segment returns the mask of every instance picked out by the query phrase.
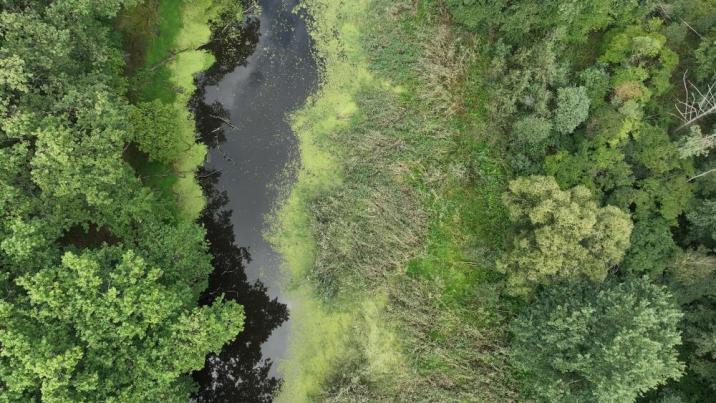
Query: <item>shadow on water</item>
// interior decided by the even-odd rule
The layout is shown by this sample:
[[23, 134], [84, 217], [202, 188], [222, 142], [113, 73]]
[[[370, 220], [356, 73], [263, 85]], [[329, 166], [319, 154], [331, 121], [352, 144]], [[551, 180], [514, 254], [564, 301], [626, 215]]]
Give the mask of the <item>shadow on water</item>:
[[203, 402], [265, 402], [271, 400], [281, 381], [273, 363], [283, 358], [288, 342], [290, 300], [281, 292], [280, 257], [263, 238], [265, 216], [272, 211], [278, 196], [277, 183], [290, 180], [298, 162], [297, 142], [285, 117], [302, 104], [317, 85], [317, 68], [311, 52], [311, 43], [303, 17], [293, 12], [299, 0], [259, 0], [261, 15], [247, 17], [243, 22], [235, 22], [227, 15], [212, 23], [212, 40], [204, 47], [214, 54], [217, 62], [197, 80], [197, 91], [192, 100], [198, 131], [209, 148], [207, 165], [197, 174], [207, 196], [207, 206], [201, 218], [213, 256], [214, 271], [200, 303], [207, 304], [222, 295], [243, 305], [246, 312], [245, 328], [233, 342], [227, 344], [218, 355], [208, 355], [204, 368], [193, 375], [200, 388], [194, 399]]
[[245, 271], [245, 264], [250, 263], [251, 257], [245, 248], [237, 246], [231, 221], [232, 211], [226, 207], [229, 200], [225, 192], [219, 191], [216, 187], [221, 173], [202, 169], [199, 174], [202, 179], [202, 185], [207, 196], [207, 205], [200, 219], [207, 231], [207, 238], [213, 258], [214, 271], [210, 277], [207, 291], [200, 300], [201, 305], [210, 304], [218, 297], [222, 295], [243, 305], [246, 313], [245, 331], [241, 332], [235, 340], [224, 347], [220, 354], [207, 356], [204, 370], [195, 373], [194, 378], [201, 387], [196, 400], [206, 402], [261, 402], [270, 401], [273, 394], [279, 385], [279, 380], [269, 375], [272, 364], [271, 359], [262, 357], [261, 346], [268, 338], [273, 330], [288, 319], [287, 306], [268, 296], [266, 287], [259, 281], [252, 283], [248, 281]]

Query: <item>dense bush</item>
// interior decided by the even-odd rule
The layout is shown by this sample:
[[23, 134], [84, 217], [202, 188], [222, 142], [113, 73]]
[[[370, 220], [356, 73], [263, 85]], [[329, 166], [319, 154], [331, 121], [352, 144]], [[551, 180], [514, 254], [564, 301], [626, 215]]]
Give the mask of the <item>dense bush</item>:
[[586, 278], [598, 284], [607, 276], [607, 270], [620, 262], [628, 246], [632, 224], [627, 214], [612, 206], [600, 208], [593, 199], [588, 189], [580, 186], [564, 191], [560, 189], [556, 181], [550, 177], [517, 178], [510, 183], [508, 192], [503, 197], [510, 217], [517, 231], [511, 250], [498, 264], [498, 268], [508, 275], [508, 290], [515, 295], [529, 295], [538, 284], [547, 286], [560, 281]]

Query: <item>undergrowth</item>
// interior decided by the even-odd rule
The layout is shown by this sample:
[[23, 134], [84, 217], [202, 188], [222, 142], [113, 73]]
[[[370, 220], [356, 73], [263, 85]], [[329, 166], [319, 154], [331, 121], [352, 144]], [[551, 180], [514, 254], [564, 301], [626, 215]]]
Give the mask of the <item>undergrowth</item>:
[[[294, 116], [293, 125], [299, 138], [304, 166], [282, 211], [272, 237], [285, 260], [295, 285], [320, 312], [320, 322], [310, 321], [316, 328], [304, 325], [313, 310], [293, 314], [294, 332], [281, 400], [376, 401], [503, 401], [516, 399], [506, 361], [506, 335], [503, 326], [511, 311], [497, 299], [499, 276], [492, 268], [504, 244], [506, 218], [500, 199], [505, 184], [503, 162], [492, 148], [477, 105], [482, 97], [478, 57], [472, 53], [474, 39], [455, 30], [446, 14], [433, 1], [387, 0], [332, 1], [312, 0], [305, 2], [314, 19], [312, 34], [324, 66], [322, 89]], [[319, 323], [329, 324], [325, 332]]]

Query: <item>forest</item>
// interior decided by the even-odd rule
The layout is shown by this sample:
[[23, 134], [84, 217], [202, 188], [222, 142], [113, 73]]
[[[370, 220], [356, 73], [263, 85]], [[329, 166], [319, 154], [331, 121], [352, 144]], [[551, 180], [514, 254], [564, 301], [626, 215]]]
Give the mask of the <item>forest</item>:
[[[290, 303], [268, 295], [267, 287], [246, 277], [253, 250], [232, 232], [230, 189], [223, 189], [208, 157], [230, 152], [221, 148], [238, 128], [234, 114], [201, 100], [231, 72], [251, 68], [251, 55], [263, 48], [273, 0], [0, 0], [0, 402], [280, 401], [285, 402], [707, 402], [716, 392], [716, 181], [716, 75], [716, 0], [306, 0], [286, 3], [305, 20], [320, 81], [306, 101], [283, 117], [295, 135], [298, 159], [266, 219], [265, 239], [281, 258], [280, 272]], [[290, 317], [286, 355], [262, 358], [261, 344]]]

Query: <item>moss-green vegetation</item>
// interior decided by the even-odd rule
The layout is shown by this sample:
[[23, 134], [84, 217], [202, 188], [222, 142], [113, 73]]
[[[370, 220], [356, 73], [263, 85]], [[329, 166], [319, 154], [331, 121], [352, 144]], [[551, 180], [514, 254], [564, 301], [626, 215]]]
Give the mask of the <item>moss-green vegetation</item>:
[[[297, 181], [277, 218], [277, 224], [271, 237], [286, 262], [286, 269], [295, 280], [312, 275], [313, 264], [319, 251], [313, 232], [314, 217], [306, 207], [322, 194], [340, 186], [343, 176], [335, 156], [322, 146], [332, 132], [348, 125], [348, 119], [356, 112], [357, 106], [353, 98], [362, 83], [372, 80], [365, 67], [366, 60], [359, 42], [357, 27], [344, 17], [342, 12], [352, 17], [364, 15], [366, 2], [358, 1], [328, 5], [322, 14], [317, 14], [312, 29], [314, 37], [320, 38], [317, 45], [325, 66], [323, 85], [319, 92], [307, 101], [308, 106], [293, 116], [293, 127], [300, 142], [302, 165]], [[303, 284], [297, 280], [294, 291], [299, 308], [291, 311], [294, 325], [290, 345], [290, 360], [283, 368], [285, 381], [279, 401], [303, 400], [320, 393], [324, 381], [332, 371], [335, 360], [347, 348], [346, 335], [360, 302], [356, 303], [354, 310], [334, 309], [314, 299], [314, 290], [311, 283]], [[332, 34], [335, 27], [341, 27], [340, 41]], [[310, 11], [317, 3], [308, 3]], [[344, 45], [344, 37], [353, 39]]]
[[[366, 1], [342, 2], [315, 0], [305, 4], [315, 19], [312, 31], [324, 67], [322, 88], [292, 120], [299, 139], [304, 163], [297, 182], [282, 211], [273, 238], [280, 249], [298, 290], [313, 307], [291, 312], [299, 332], [294, 332], [281, 398], [286, 401], [321, 399], [349, 400], [362, 399], [412, 400], [509, 398], [512, 394], [503, 355], [486, 353], [504, 350], [504, 333], [495, 325], [503, 320], [492, 297], [496, 276], [488, 270], [504, 241], [505, 215], [499, 196], [504, 187], [501, 164], [486, 138], [474, 135], [478, 126], [465, 120], [463, 99], [452, 91], [467, 86], [474, 56], [459, 42], [432, 6], [404, 1]], [[332, 323], [314, 327], [305, 323]], [[460, 95], [476, 90], [468, 86]], [[475, 306], [479, 294], [485, 298]]]
[[[305, 5], [315, 19], [312, 32], [325, 67], [322, 90], [293, 118], [305, 166], [279, 217], [273, 238], [283, 253], [297, 290], [333, 325], [327, 332], [305, 327], [293, 337], [283, 400], [380, 401], [502, 401], [523, 399], [629, 401], [646, 392], [697, 401], [713, 377], [713, 344], [702, 337], [713, 320], [712, 293], [684, 293], [684, 272], [710, 285], [713, 279], [711, 220], [713, 184], [708, 172], [714, 118], [702, 118], [685, 141], [670, 113], [681, 94], [676, 79], [690, 68], [700, 72], [694, 87], [703, 89], [713, 80], [702, 73], [714, 30], [708, 0], [666, 2], [554, 1], [309, 1]], [[611, 297], [651, 307], [632, 317], [640, 308], [607, 310], [604, 318], [559, 315], [608, 305]], [[534, 342], [537, 326], [510, 327], [509, 323], [527, 323], [540, 308], [529, 308], [537, 302], [554, 322], [540, 338], [555, 337], [555, 344]], [[602, 291], [569, 302], [565, 296], [587, 280]], [[582, 361], [580, 339], [599, 339], [604, 347]], [[641, 358], [622, 362], [608, 351], [643, 351]], [[680, 325], [687, 338], [684, 345], [676, 328], [680, 316], [674, 295], [687, 313]], [[604, 333], [590, 323], [611, 323], [612, 331]], [[628, 380], [607, 380], [619, 374], [630, 374]], [[551, 192], [540, 192], [541, 183], [550, 183]], [[693, 163], [701, 167], [702, 176], [693, 175]], [[522, 284], [511, 270], [519, 267]]]

